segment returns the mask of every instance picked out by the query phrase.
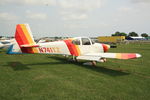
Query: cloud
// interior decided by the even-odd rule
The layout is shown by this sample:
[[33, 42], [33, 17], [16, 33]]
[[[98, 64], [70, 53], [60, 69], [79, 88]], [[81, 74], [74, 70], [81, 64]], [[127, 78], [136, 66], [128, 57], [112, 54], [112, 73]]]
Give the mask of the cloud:
[[19, 17], [13, 14], [5, 12], [1, 13], [0, 14], [0, 20], [11, 21], [13, 21], [19, 19]]
[[[101, 5], [102, 1], [105, 1], [103, 0], [1, 0], [0, 5], [17, 5], [34, 6], [44, 5], [55, 6], [58, 10], [59, 8], [59, 13], [61, 14], [62, 18], [62, 20], [83, 20], [88, 18], [88, 13], [92, 11], [101, 7]], [[33, 15], [31, 16], [35, 16], [33, 17], [38, 16], [42, 18], [41, 15], [37, 14], [35, 15], [31, 14], [31, 15], [28, 15], [28, 17], [33, 18], [30, 16]], [[43, 18], [44, 20], [44, 17], [42, 14]]]
[[28, 11], [26, 13], [26, 17], [30, 19], [39, 20], [43, 20], [47, 19], [47, 15], [44, 13], [35, 13]]
[[15, 4], [18, 5], [55, 5], [56, 4], [56, 0], [1, 0], [0, 3], [0, 5]]
[[60, 14], [62, 15], [62, 19], [65, 20], [83, 20], [88, 18], [88, 13], [92, 11], [101, 7], [102, 0], [79, 0], [81, 1], [77, 0], [60, 0], [56, 3], [59, 3], [57, 4], [60, 8]]

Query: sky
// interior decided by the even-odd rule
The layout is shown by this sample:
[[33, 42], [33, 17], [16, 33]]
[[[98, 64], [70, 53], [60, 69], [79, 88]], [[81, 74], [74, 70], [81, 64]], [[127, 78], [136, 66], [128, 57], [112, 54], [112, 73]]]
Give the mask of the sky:
[[58, 36], [71, 37], [86, 36], [90, 37], [101, 36], [109, 36], [117, 31], [122, 32], [128, 33], [133, 31], [138, 33], [139, 35], [142, 33], [148, 33], [150, 36], [150, 0], [0, 0], [0, 36], [14, 36], [15, 32], [15, 28], [17, 24], [29, 24], [34, 37], [51, 37]]

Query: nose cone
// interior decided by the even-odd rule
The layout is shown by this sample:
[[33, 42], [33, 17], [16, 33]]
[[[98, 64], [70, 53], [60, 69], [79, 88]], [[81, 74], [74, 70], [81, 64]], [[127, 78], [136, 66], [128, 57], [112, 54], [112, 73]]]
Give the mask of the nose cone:
[[102, 44], [104, 52], [107, 52], [109, 50], [110, 46], [111, 45], [103, 44]]

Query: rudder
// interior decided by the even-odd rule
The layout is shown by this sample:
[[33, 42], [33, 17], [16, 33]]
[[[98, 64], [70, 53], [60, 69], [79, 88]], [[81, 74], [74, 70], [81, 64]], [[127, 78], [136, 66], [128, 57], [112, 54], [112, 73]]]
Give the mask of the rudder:
[[36, 44], [33, 38], [32, 33], [28, 24], [18, 24], [16, 27], [15, 39], [18, 45], [18, 46], [20, 49], [22, 53], [38, 53], [39, 52], [37, 48], [33, 47], [27, 48], [21, 46], [24, 45], [35, 45]]

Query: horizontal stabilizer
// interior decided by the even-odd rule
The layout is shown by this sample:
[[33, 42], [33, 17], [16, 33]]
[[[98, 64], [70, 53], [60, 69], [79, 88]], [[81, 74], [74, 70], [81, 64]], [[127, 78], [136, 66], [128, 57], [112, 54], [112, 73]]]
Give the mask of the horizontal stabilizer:
[[39, 47], [39, 45], [21, 45], [21, 47], [29, 47], [27, 48], [32, 47]]

